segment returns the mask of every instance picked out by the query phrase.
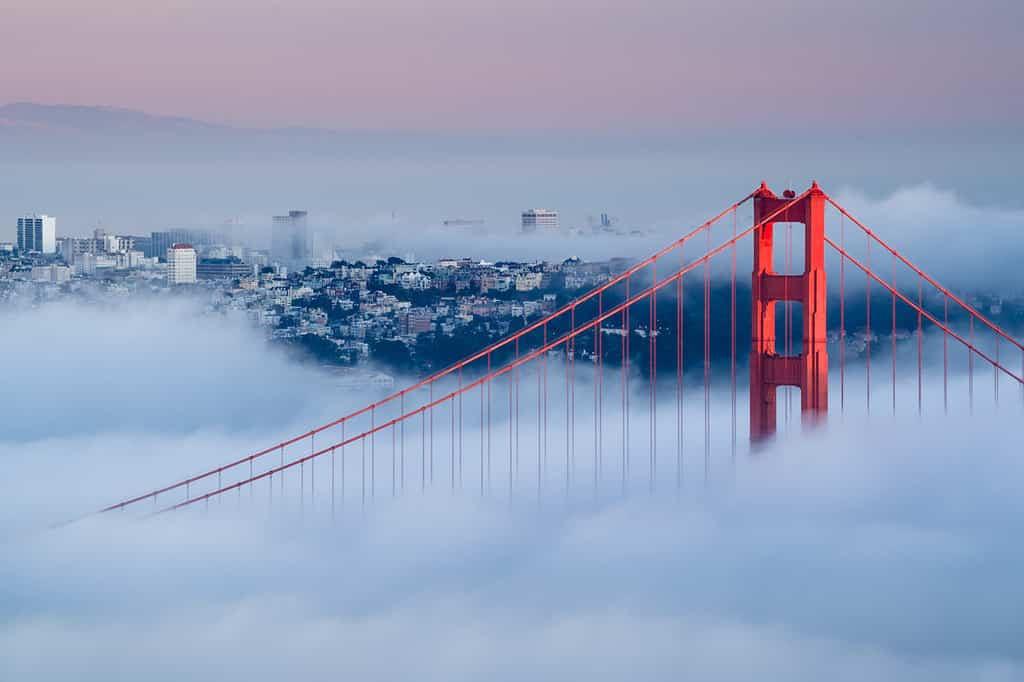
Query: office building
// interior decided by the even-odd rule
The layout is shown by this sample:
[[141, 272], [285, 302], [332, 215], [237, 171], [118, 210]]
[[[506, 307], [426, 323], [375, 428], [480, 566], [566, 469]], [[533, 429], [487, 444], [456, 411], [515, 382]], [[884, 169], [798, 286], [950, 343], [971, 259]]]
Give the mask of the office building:
[[56, 221], [55, 217], [44, 215], [37, 215], [33, 214], [17, 218], [17, 241], [19, 250], [23, 252], [33, 252], [45, 254], [52, 254], [56, 252], [56, 231], [55, 227]]
[[217, 243], [217, 236], [212, 230], [198, 229], [176, 229], [167, 231], [152, 232], [148, 242], [143, 242], [140, 246], [146, 257], [165, 258], [168, 250], [175, 244], [180, 243], [191, 244], [194, 248], [209, 246]]
[[306, 211], [292, 210], [286, 215], [272, 217], [272, 241], [271, 256], [273, 260], [293, 270], [301, 270], [312, 262], [312, 241], [308, 226], [308, 215]]
[[58, 245], [58, 252], [67, 264], [73, 265], [80, 259], [83, 254], [90, 254], [95, 255], [101, 251], [97, 247], [97, 241], [93, 238], [84, 238], [64, 237], [59, 240]]
[[138, 250], [128, 250], [114, 254], [117, 261], [117, 267], [120, 269], [133, 269], [141, 267], [145, 261], [145, 257], [143, 252]]
[[545, 209], [531, 209], [521, 213], [521, 224], [522, 232], [527, 233], [532, 233], [538, 230], [559, 230], [559, 215], [557, 211]]
[[160, 259], [165, 259], [168, 251], [174, 243], [191, 243], [189, 236], [186, 230], [174, 230], [166, 231], [152, 232], [150, 237], [149, 250], [145, 252], [147, 257], [156, 257]]
[[202, 258], [197, 265], [197, 278], [205, 280], [228, 279], [237, 279], [254, 275], [254, 267], [234, 257], [225, 258]]
[[187, 243], [175, 243], [166, 251], [167, 269], [167, 277], [168, 283], [173, 285], [186, 284], [194, 284], [197, 280], [197, 256], [194, 247]]
[[[154, 257], [148, 254], [152, 252], [151, 237], [136, 236], [132, 235], [128, 235], [122, 238], [130, 241], [132, 245], [128, 250], [140, 251], [145, 257]], [[182, 240], [187, 242], [190, 240]]]
[[100, 253], [91, 253], [85, 252], [76, 257], [74, 265], [74, 273], [82, 275], [95, 275], [100, 274], [105, 271], [110, 271], [118, 268], [118, 261], [116, 257], [108, 254]]
[[53, 264], [55, 265], [37, 266], [32, 267], [31, 272], [31, 280], [37, 282], [43, 282], [62, 283], [70, 280], [72, 272], [71, 268], [65, 266]]

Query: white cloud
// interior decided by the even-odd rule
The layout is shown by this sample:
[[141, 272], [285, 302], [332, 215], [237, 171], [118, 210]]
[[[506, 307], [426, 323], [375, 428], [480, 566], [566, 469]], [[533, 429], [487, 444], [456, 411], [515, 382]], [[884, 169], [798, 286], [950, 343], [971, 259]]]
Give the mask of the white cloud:
[[680, 673], [705, 678], [744, 680], [759, 677], [862, 679], [1013, 679], [1024, 670], [1016, 629], [1017, 579], [1024, 555], [1011, 540], [1021, 532], [1019, 491], [1024, 475], [1013, 441], [1000, 438], [1006, 418], [929, 421], [924, 429], [893, 422], [870, 432], [838, 426], [815, 437], [783, 439], [774, 450], [738, 462], [729, 485], [690, 489], [680, 501], [634, 494], [630, 499], [563, 504], [555, 492], [540, 509], [528, 498], [517, 504], [440, 493], [377, 501], [363, 519], [351, 501], [337, 525], [330, 524], [327, 506], [307, 507], [305, 520], [266, 520], [266, 507], [172, 515], [148, 521], [96, 519], [55, 532], [8, 541], [1, 573], [0, 672], [10, 679], [169, 679], [216, 670], [232, 679], [359, 677], [449, 679], [677, 678]]
[[[466, 488], [460, 496], [448, 495], [444, 418], [438, 430], [439, 481], [433, 492], [390, 499], [390, 444], [379, 443], [380, 487], [364, 516], [351, 496], [332, 525], [323, 474], [300, 519], [294, 498], [287, 514], [272, 515], [261, 487], [202, 509], [141, 521], [114, 515], [43, 533], [25, 530], [197, 470], [340, 413], [366, 395], [344, 395], [263, 345], [244, 325], [196, 317], [188, 307], [145, 310], [45, 309], [13, 318], [26, 339], [5, 334], [5, 353], [52, 358], [33, 367], [12, 366], [5, 405], [20, 398], [23, 416], [48, 408], [63, 427], [53, 436], [32, 419], [0, 435], [4, 535], [0, 563], [0, 679], [409, 679], [795, 679], [1012, 680], [1024, 675], [1024, 654], [1019, 637], [1021, 500], [1024, 466], [1015, 437], [1020, 404], [1007, 398], [997, 414], [978, 398], [977, 418], [943, 417], [932, 399], [926, 415], [864, 421], [853, 410], [818, 434], [784, 434], [772, 448], [729, 464], [727, 403], [713, 403], [715, 449], [710, 486], [702, 485], [700, 433], [687, 442], [688, 479], [680, 499], [673, 495], [674, 404], [660, 416], [664, 475], [658, 495], [646, 496], [646, 401], [635, 400], [634, 486], [628, 500], [617, 498], [618, 424], [609, 404], [607, 490], [595, 500], [589, 478], [590, 442], [580, 428], [576, 497], [565, 501], [560, 492], [561, 424], [552, 405], [551, 477], [543, 505], [536, 505], [530, 477], [535, 423], [523, 421], [524, 483], [513, 505], [502, 498], [499, 466], [490, 498], [475, 495], [478, 433], [467, 434]], [[496, 461], [501, 461], [505, 423], [494, 425]], [[691, 401], [687, 424], [698, 424], [703, 406]]]
[[[836, 196], [837, 201], [908, 259], [947, 287], [970, 290], [982, 287], [997, 291], [1009, 288], [1016, 292], [1024, 291], [1024, 284], [1017, 261], [1024, 248], [1024, 212], [1019, 209], [977, 205], [966, 201], [954, 191], [925, 184], [899, 189], [881, 198], [870, 198], [858, 190], [842, 189]], [[851, 253], [864, 261], [864, 234], [848, 223], [846, 233]], [[873, 266], [880, 276], [886, 279], [891, 268], [891, 257], [875, 247]], [[912, 276], [901, 267], [899, 273], [904, 283], [911, 281]], [[838, 232], [834, 219], [829, 232], [835, 239]]]

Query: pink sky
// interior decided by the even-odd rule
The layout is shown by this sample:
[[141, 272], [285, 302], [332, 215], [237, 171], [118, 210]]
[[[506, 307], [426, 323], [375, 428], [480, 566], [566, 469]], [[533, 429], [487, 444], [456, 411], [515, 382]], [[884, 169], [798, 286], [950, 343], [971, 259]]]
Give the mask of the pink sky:
[[708, 0], [232, 0], [12, 0], [0, 20], [0, 103], [12, 101], [110, 105], [242, 125], [304, 125], [340, 128], [461, 130], [568, 129], [668, 129], [688, 127], [756, 127], [761, 120], [776, 125], [1008, 125], [1024, 115], [1019, 75], [1024, 53], [1017, 34], [1024, 22], [1024, 4], [1018, 0], [842, 0]]

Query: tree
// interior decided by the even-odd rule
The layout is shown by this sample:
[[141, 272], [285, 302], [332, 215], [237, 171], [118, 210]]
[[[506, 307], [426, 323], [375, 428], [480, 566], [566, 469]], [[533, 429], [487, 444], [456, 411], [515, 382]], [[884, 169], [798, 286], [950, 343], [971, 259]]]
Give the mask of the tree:
[[371, 355], [376, 360], [398, 371], [411, 371], [415, 369], [415, 365], [412, 354], [406, 344], [396, 339], [381, 339], [370, 342]]
[[313, 334], [305, 334], [288, 340], [289, 345], [298, 350], [306, 357], [325, 364], [348, 364], [348, 360], [339, 352], [338, 348], [332, 341]]

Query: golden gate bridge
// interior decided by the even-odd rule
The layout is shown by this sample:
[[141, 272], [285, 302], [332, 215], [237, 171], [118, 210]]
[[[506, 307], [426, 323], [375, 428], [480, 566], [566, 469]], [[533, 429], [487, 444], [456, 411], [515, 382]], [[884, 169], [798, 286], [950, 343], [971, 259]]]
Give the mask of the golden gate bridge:
[[[708, 478], [714, 444], [713, 391], [727, 392], [728, 450], [733, 459], [740, 447], [755, 451], [776, 433], [779, 413], [796, 416], [791, 397], [799, 390], [799, 420], [805, 429], [818, 427], [833, 412], [879, 413], [879, 394], [886, 409], [911, 411], [994, 408], [1009, 401], [1015, 410], [1024, 406], [1024, 345], [877, 235], [816, 184], [798, 195], [789, 189], [778, 197], [764, 184], [674, 242], [542, 318], [399, 391], [309, 431], [221, 465], [107, 506], [100, 513], [134, 510], [149, 515], [235, 499], [273, 506], [291, 502], [328, 507], [332, 516], [349, 504], [364, 506], [375, 497], [446, 486], [455, 491], [478, 487], [481, 495], [505, 488], [510, 497], [562, 489], [566, 492], [626, 490], [644, 478], [651, 492], [668, 477], [677, 491], [694, 467]], [[739, 361], [737, 271], [738, 246], [752, 239], [753, 265], [750, 288], [750, 345], [746, 364]], [[728, 281], [728, 375], [720, 362], [722, 338], [712, 315], [713, 268]], [[865, 298], [861, 346], [852, 358], [848, 309], [853, 296]], [[749, 394], [749, 446], [737, 436], [744, 420], [736, 408], [743, 392]], [[802, 225], [802, 272], [795, 272], [794, 244], [793, 225]], [[703, 340], [694, 349], [685, 332], [688, 326], [699, 325]], [[746, 205], [752, 206], [752, 223], [740, 230], [738, 214]], [[991, 391], [981, 403], [982, 371], [991, 373]], [[741, 364], [749, 368], [749, 389], [737, 387]], [[897, 329], [897, 319], [911, 321], [911, 331]], [[700, 371], [683, 371], [696, 355]], [[787, 226], [782, 245], [775, 241], [782, 225]], [[774, 260], [783, 245], [781, 273]], [[629, 344], [646, 344], [641, 354]]]

